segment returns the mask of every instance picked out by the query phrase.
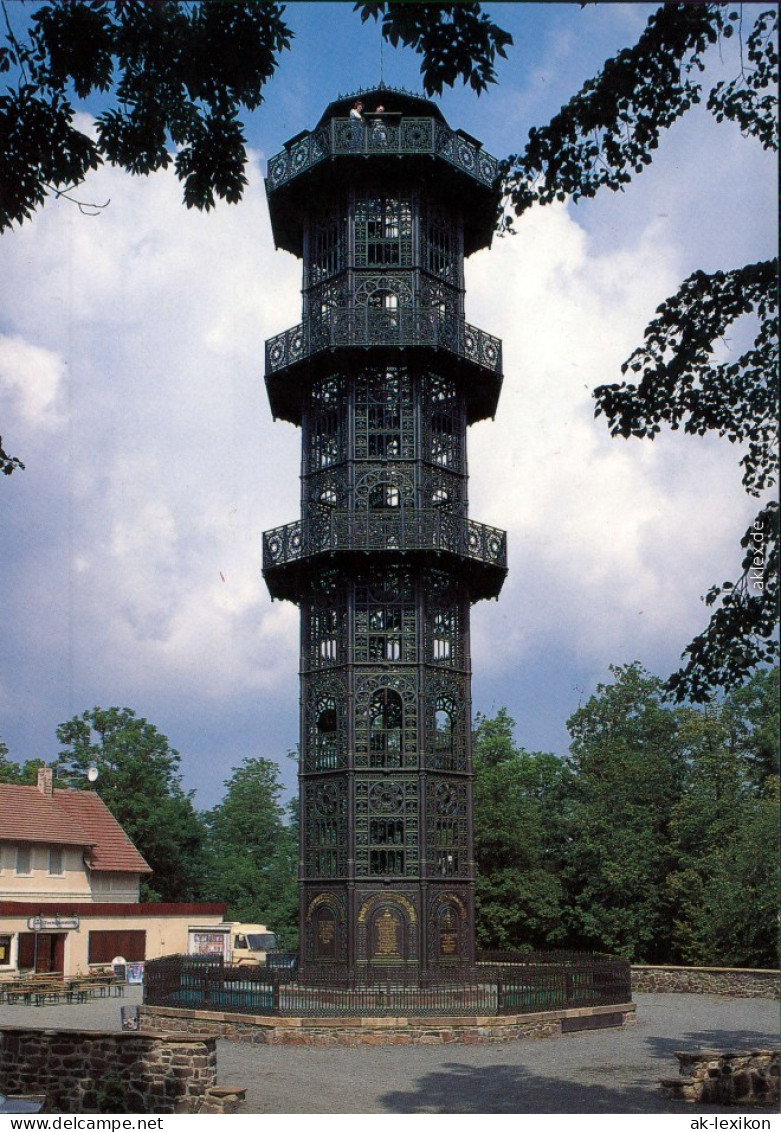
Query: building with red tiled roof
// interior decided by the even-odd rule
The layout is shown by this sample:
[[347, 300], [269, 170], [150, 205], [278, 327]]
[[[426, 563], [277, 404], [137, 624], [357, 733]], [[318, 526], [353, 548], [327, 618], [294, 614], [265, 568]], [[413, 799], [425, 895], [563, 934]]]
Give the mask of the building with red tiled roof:
[[140, 879], [152, 870], [95, 791], [54, 790], [51, 768], [40, 769], [37, 786], [0, 784], [0, 975], [21, 969], [54, 970], [70, 974], [91, 964], [109, 962], [118, 955], [133, 961], [186, 949], [188, 923], [221, 923], [225, 905], [152, 905], [140, 903]]
[[41, 768], [37, 786], [0, 784], [0, 900], [61, 900], [138, 902], [141, 876], [150, 874], [151, 869], [97, 794], [90, 791], [54, 790], [50, 768]]

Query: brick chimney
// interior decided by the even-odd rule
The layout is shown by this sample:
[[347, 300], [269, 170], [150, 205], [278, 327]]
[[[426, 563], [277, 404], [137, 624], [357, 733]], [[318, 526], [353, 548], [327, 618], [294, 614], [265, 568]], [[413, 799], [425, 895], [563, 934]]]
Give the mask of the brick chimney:
[[38, 769], [37, 782], [37, 786], [39, 790], [45, 797], [53, 797], [53, 772], [50, 767], [44, 766]]

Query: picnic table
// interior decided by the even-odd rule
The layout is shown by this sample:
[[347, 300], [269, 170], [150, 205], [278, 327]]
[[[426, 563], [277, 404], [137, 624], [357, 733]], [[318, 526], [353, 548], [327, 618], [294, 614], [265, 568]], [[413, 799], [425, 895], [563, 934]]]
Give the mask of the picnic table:
[[124, 982], [112, 974], [95, 974], [65, 978], [60, 973], [20, 973], [16, 978], [5, 980], [0, 983], [0, 999], [4, 998], [9, 1005], [21, 1002], [38, 1006], [48, 1004], [58, 1003], [64, 998], [67, 1003], [82, 1003], [93, 997], [123, 996], [125, 987]]
[[2, 985], [3, 996], [8, 1004], [21, 1002], [36, 1005], [59, 1002], [61, 996], [64, 992], [64, 986], [62, 976], [56, 973], [31, 973], [29, 974], [20, 974], [16, 979], [4, 981]]

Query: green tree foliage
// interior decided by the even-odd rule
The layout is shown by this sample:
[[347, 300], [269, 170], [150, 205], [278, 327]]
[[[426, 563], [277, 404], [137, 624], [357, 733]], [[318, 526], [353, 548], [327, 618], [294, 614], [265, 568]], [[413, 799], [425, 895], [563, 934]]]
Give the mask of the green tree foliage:
[[[57, 738], [62, 746], [57, 763], [60, 782], [81, 790], [94, 788], [154, 871], [152, 877], [142, 883], [142, 899], [181, 901], [198, 897], [202, 862], [203, 826], [194, 809], [191, 794], [185, 793], [181, 786], [180, 757], [156, 727], [127, 708], [94, 708], [57, 727]], [[99, 776], [93, 788], [86, 774], [91, 765], [97, 766]]]
[[676, 713], [663, 703], [662, 682], [635, 664], [611, 669], [616, 682], [598, 686], [597, 691], [567, 722], [572, 740], [568, 762], [572, 773], [570, 801], [566, 824], [567, 839], [562, 871], [568, 903], [567, 915], [574, 942], [589, 948], [604, 949], [637, 961], [655, 961], [669, 956], [670, 924], [666, 879], [673, 865], [670, 843], [670, 816], [683, 782], [683, 763], [676, 735]]
[[[255, 110], [263, 101], [262, 89], [276, 68], [279, 53], [290, 46], [291, 33], [282, 19], [283, 6], [276, 3], [178, 3], [173, 0], [139, 3], [128, 0], [71, 0], [41, 4], [33, 11], [23, 33], [16, 33], [7, 4], [3, 1], [7, 43], [0, 48], [0, 69], [13, 80], [0, 97], [0, 143], [5, 157], [0, 178], [0, 230], [28, 218], [49, 193], [67, 193], [105, 160], [139, 175], [172, 165], [183, 184], [186, 206], [210, 209], [216, 196], [237, 202], [245, 185], [246, 148], [239, 110]], [[73, 120], [73, 98], [84, 99], [98, 91], [114, 104], [96, 117], [97, 138], [78, 129]]]
[[485, 948], [514, 949], [540, 948], [562, 940], [562, 886], [556, 871], [556, 843], [566, 770], [554, 754], [530, 753], [516, 746], [513, 737], [514, 723], [503, 708], [494, 719], [478, 717], [473, 742], [474, 790], [474, 847], [476, 870], [476, 930], [478, 946]]
[[6, 475], [10, 475], [17, 469], [24, 469], [24, 464], [17, 458], [6, 453], [2, 446], [2, 437], [0, 437], [0, 473]]
[[774, 966], [776, 961], [779, 880], [778, 843], [779, 821], [779, 776], [772, 764], [778, 752], [778, 668], [773, 673], [762, 672], [722, 703], [700, 710], [689, 707], [679, 709], [679, 739], [686, 753], [686, 782], [672, 813], [671, 829], [677, 863], [667, 882], [674, 906], [673, 949], [684, 962], [708, 965], [745, 966]]
[[204, 816], [208, 831], [204, 893], [210, 899], [228, 903], [228, 919], [265, 923], [269, 929], [277, 932], [285, 947], [295, 947], [297, 940], [297, 872], [298, 842], [296, 813], [287, 814], [281, 802], [282, 788], [277, 764], [264, 758], [246, 758], [225, 783], [226, 792], [222, 801]]
[[[757, 15], [743, 45], [743, 12], [738, 6], [711, 4], [665, 4], [652, 14], [638, 42], [609, 61], [543, 129], [531, 129], [525, 150], [504, 161], [505, 227], [535, 203], [593, 197], [601, 188], [620, 190], [651, 163], [662, 132], [703, 99], [704, 55], [739, 29], [743, 53], [739, 76], [712, 86], [706, 105], [719, 121], [729, 118], [768, 149], [777, 149], [777, 14], [774, 8]], [[596, 415], [604, 413], [613, 436], [653, 438], [664, 424], [699, 435], [711, 430], [747, 448], [741, 461], [745, 490], [757, 496], [777, 479], [776, 420], [778, 355], [776, 259], [728, 271], [696, 272], [659, 309], [646, 330], [644, 342], [625, 363], [622, 371], [640, 375], [638, 383], [610, 383], [595, 389]], [[707, 627], [684, 651], [685, 664], [668, 680], [667, 689], [679, 700], [706, 701], [717, 688], [729, 688], [745, 680], [754, 668], [778, 656], [778, 511], [774, 501], [763, 508], [742, 541], [744, 555], [739, 580], [712, 587], [704, 600], [715, 608]], [[752, 346], [734, 362], [716, 364], [713, 353], [729, 327], [743, 316], [752, 316], [758, 326]], [[754, 535], [758, 528], [765, 533], [759, 550]]]
[[411, 48], [422, 56], [421, 70], [423, 90], [430, 95], [441, 94], [445, 86], [453, 86], [459, 78], [479, 94], [496, 80], [494, 67], [496, 56], [506, 57], [505, 48], [513, 43], [511, 35], [496, 25], [482, 10], [479, 3], [408, 3], [363, 2], [354, 4], [363, 21], [382, 18], [381, 27], [383, 38], [394, 47], [401, 45]]
[[0, 783], [5, 783], [19, 785], [36, 785], [38, 769], [43, 765], [42, 760], [27, 760], [22, 766], [9, 758], [9, 751], [7, 746], [0, 738]]
[[[88, 173], [106, 161], [139, 175], [174, 164], [188, 207], [211, 209], [217, 197], [233, 202], [240, 200], [246, 181], [246, 146], [240, 112], [257, 110], [263, 102], [263, 88], [276, 70], [280, 53], [290, 47], [293, 34], [283, 19], [284, 4], [251, 0], [137, 3], [132, 0], [50, 0], [39, 5], [17, 30], [13, 18], [22, 14], [2, 0], [6, 43], [0, 46], [0, 72], [12, 80], [0, 97], [0, 143], [5, 159], [0, 175], [0, 231], [29, 218], [49, 194], [68, 195]], [[356, 5], [363, 21], [382, 18], [382, 34], [391, 44], [409, 46], [422, 56], [423, 89], [433, 95], [460, 78], [478, 92], [495, 80], [494, 61], [513, 40], [473, 3], [431, 4], [364, 3]], [[98, 93], [112, 104], [96, 118], [97, 138], [73, 124], [74, 102]]]

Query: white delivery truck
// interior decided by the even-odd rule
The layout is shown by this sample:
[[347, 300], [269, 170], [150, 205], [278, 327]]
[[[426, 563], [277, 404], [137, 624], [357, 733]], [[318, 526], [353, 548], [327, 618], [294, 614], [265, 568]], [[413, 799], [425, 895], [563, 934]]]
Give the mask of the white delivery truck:
[[265, 963], [267, 951], [275, 949], [277, 945], [276, 936], [263, 925], [238, 922], [227, 922], [222, 924], [205, 926], [189, 926], [188, 931], [188, 954], [221, 956], [225, 964], [244, 966], [254, 966]]

